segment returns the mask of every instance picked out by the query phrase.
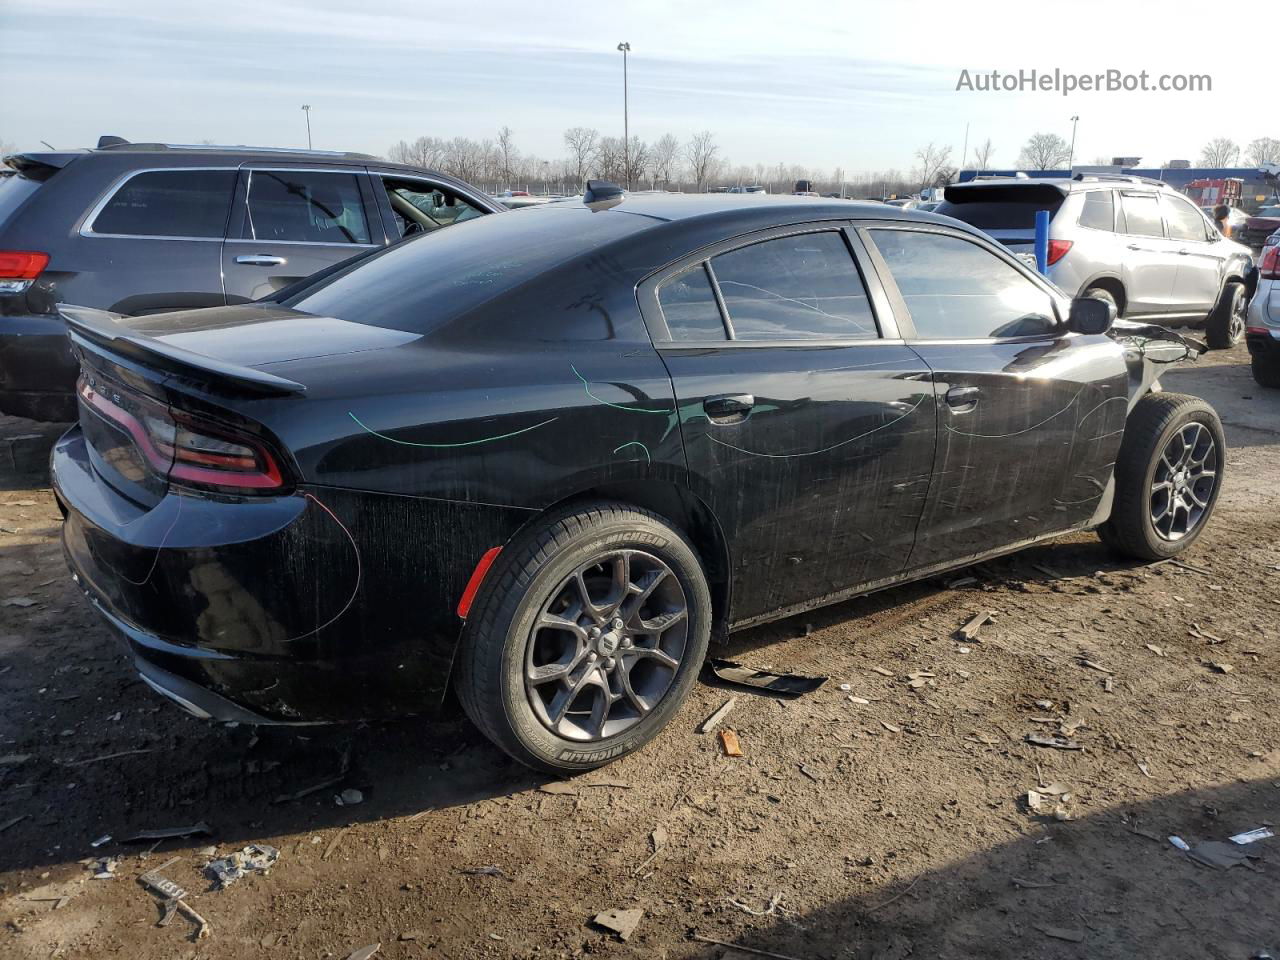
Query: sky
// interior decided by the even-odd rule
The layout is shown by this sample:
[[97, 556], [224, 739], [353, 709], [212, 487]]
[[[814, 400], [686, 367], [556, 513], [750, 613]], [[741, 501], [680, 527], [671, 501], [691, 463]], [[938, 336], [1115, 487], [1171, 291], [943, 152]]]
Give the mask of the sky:
[[[967, 124], [969, 149], [990, 137], [996, 166], [1013, 166], [1020, 145], [1036, 131], [1072, 136], [1072, 116], [1078, 116], [1076, 162], [1117, 155], [1140, 156], [1151, 167], [1177, 157], [1194, 161], [1209, 138], [1280, 137], [1275, 101], [1275, 57], [1248, 57], [1249, 24], [1261, 25], [1260, 11], [1170, 0], [1153, 6], [1084, 0], [1040, 6], [899, 1], [722, 2], [473, 0], [469, 3], [412, 0], [0, 0], [0, 141], [21, 149], [90, 146], [107, 133], [138, 141], [306, 146], [304, 103], [310, 104], [314, 146], [384, 154], [396, 140], [428, 136], [489, 138], [508, 125], [521, 152], [549, 159], [566, 155], [561, 133], [570, 126], [593, 126], [608, 136], [622, 133], [622, 39], [632, 44], [628, 62], [630, 131], [645, 140], [712, 130], [724, 156], [735, 164], [782, 163], [851, 173], [912, 168], [915, 149], [932, 142], [961, 157]], [[1212, 92], [980, 92], [955, 89], [962, 72], [1034, 70], [1085, 74], [1112, 68], [1133, 73], [1211, 75]], [[1218, 44], [1214, 34], [1243, 37]]]

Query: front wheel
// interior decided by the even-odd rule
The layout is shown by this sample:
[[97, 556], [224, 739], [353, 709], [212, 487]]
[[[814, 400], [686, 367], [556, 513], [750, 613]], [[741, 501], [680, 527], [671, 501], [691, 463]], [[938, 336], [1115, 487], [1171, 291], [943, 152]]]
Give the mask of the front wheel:
[[1225, 285], [1219, 301], [1205, 323], [1206, 342], [1211, 349], [1227, 349], [1240, 342], [1245, 332], [1248, 303], [1244, 285], [1233, 280]]
[[1251, 371], [1256, 383], [1266, 388], [1280, 388], [1280, 355], [1274, 352], [1265, 355], [1255, 354], [1251, 357]]
[[474, 606], [464, 632], [458, 665], [457, 690], [466, 713], [485, 735], [514, 758], [535, 769], [559, 773], [591, 770], [636, 750], [654, 738], [676, 712], [695, 680], [708, 646], [712, 616], [709, 590], [698, 556], [685, 538], [664, 517], [619, 503], [603, 502], [566, 508], [516, 539], [499, 557]]
[[1221, 423], [1213, 407], [1198, 397], [1160, 392], [1142, 397], [1129, 415], [1115, 469], [1115, 497], [1110, 519], [1097, 531], [1106, 544], [1117, 552], [1140, 559], [1159, 560], [1183, 553], [1201, 535], [1217, 502], [1225, 465], [1226, 445]]

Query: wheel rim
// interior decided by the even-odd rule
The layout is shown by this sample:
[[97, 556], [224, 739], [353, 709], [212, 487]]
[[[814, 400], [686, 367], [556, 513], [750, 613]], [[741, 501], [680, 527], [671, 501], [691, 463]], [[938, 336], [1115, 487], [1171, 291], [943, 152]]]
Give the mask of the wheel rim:
[[1247, 302], [1242, 290], [1237, 286], [1232, 303], [1229, 327], [1229, 336], [1232, 343], [1238, 342], [1243, 336], [1245, 332], [1247, 315]]
[[1159, 457], [1151, 486], [1151, 522], [1158, 536], [1167, 541], [1180, 540], [1196, 529], [1207, 512], [1217, 483], [1218, 455], [1216, 444], [1209, 430], [1201, 423], [1189, 422], [1172, 436]]
[[616, 550], [603, 555], [578, 568], [560, 583], [540, 611], [526, 643], [524, 671], [526, 695], [536, 716], [550, 732], [566, 739], [585, 742], [602, 740], [626, 731], [652, 712], [671, 689], [687, 647], [689, 623], [687, 602], [680, 581], [665, 562], [641, 550]]

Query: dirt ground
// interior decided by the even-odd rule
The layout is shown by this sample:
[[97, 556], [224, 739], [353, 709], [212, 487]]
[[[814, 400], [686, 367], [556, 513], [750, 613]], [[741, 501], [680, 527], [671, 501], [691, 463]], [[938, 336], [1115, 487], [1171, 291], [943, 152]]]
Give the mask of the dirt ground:
[[[735, 635], [726, 653], [753, 665], [831, 677], [818, 692], [788, 703], [740, 693], [726, 722], [742, 740], [744, 758], [724, 757], [715, 736], [694, 730], [730, 693], [702, 683], [671, 727], [645, 751], [571, 783], [548, 782], [507, 761], [461, 718], [356, 728], [284, 730], [218, 727], [187, 717], [136, 679], [117, 644], [70, 582], [60, 554], [58, 514], [44, 480], [0, 479], [0, 957], [341, 958], [378, 943], [377, 958], [673, 957], [906, 958], [1248, 958], [1280, 951], [1280, 837], [1234, 848], [1258, 858], [1224, 870], [1200, 865], [1172, 845], [1171, 834], [1193, 845], [1280, 821], [1280, 590], [1280, 395], [1254, 386], [1243, 348], [1165, 374], [1166, 389], [1203, 394], [1220, 409], [1230, 442], [1227, 483], [1211, 528], [1181, 566], [1121, 563], [1086, 534], [954, 574]], [[201, 872], [211, 844], [222, 854], [256, 842], [279, 848], [278, 864], [217, 891]], [[176, 856], [164, 871], [212, 928], [202, 941], [181, 914], [161, 928], [158, 902], [136, 878]], [[592, 917], [611, 908], [645, 912], [626, 943], [592, 924]], [[136, 832], [205, 822], [211, 835], [152, 844], [123, 842]], [[1028, 809], [1027, 790], [1063, 785], [1065, 821]], [[987, 609], [996, 616], [973, 643], [952, 639], [968, 616]], [[1036, 747], [1024, 738], [1066, 732], [1081, 750]], [[94, 880], [94, 857], [119, 857], [113, 877]], [[357, 788], [364, 802], [338, 806], [335, 793]], [[282, 797], [333, 780], [299, 800]]]

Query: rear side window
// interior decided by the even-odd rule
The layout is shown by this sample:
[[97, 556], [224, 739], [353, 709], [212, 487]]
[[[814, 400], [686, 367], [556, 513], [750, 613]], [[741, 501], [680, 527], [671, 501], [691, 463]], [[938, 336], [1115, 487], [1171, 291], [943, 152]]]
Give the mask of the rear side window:
[[98, 214], [91, 225], [92, 232], [99, 234], [147, 237], [184, 238], [223, 238], [237, 173], [233, 170], [173, 170], [143, 172], [131, 177], [118, 188]]
[[658, 298], [669, 333], [673, 340], [694, 341], [727, 339], [722, 316], [704, 265], [700, 265], [665, 281], [659, 289]]
[[863, 282], [842, 235], [834, 230], [783, 237], [758, 243], [716, 256], [709, 262], [723, 297], [734, 340], [875, 339], [879, 334]]
[[1126, 233], [1130, 235], [1160, 237], [1165, 236], [1158, 199], [1154, 194], [1133, 194], [1127, 193], [1122, 195], [1122, 205], [1126, 222]]
[[870, 231], [908, 308], [918, 336], [925, 339], [968, 339], [1046, 334], [1056, 327], [1052, 300], [1046, 292], [1011, 265], [979, 245], [957, 237], [914, 231], [877, 229]]
[[1170, 239], [1201, 241], [1208, 239], [1207, 225], [1199, 210], [1186, 201], [1166, 195], [1162, 199], [1168, 221]]
[[248, 195], [248, 238], [266, 241], [303, 242], [345, 244], [370, 244], [370, 235], [357, 178], [355, 174], [331, 172], [255, 170], [251, 172]]
[[1084, 204], [1079, 221], [1080, 226], [1101, 230], [1114, 231], [1114, 207], [1112, 190], [1105, 191], [1092, 191], [1086, 194]]

